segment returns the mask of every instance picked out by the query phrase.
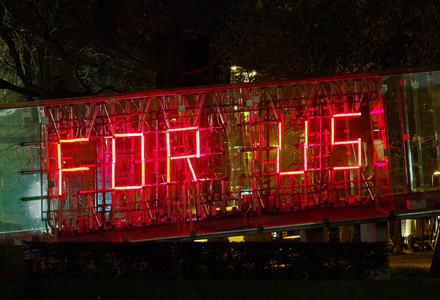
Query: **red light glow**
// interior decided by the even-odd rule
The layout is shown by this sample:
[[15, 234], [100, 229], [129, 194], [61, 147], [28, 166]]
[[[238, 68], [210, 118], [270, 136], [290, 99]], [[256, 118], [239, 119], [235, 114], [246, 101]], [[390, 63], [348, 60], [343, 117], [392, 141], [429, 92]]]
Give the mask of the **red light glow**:
[[89, 138], [78, 138], [74, 139], [65, 139], [59, 140], [59, 143], [68, 143], [83, 142], [89, 141]]
[[57, 152], [58, 170], [58, 194], [61, 195], [62, 195], [62, 170], [61, 153], [61, 145], [59, 144], [57, 144]]
[[200, 128], [196, 127], [186, 127], [184, 128], [171, 128], [166, 130], [166, 132], [175, 132], [186, 131], [197, 130]]
[[197, 181], [197, 178], [194, 171], [193, 167], [189, 158], [187, 158], [188, 165], [192, 175], [195, 182]]
[[123, 134], [114, 134], [114, 137], [130, 137], [143, 136], [143, 133], [127, 133]]
[[70, 172], [81, 171], [85, 171], [89, 170], [89, 167], [77, 167], [75, 168], [70, 168], [62, 169], [63, 172]]
[[[145, 141], [143, 133], [127, 133], [125, 134], [114, 134], [115, 138], [112, 139], [112, 176], [111, 174], [112, 182], [112, 189], [117, 190], [121, 190], [138, 189], [142, 188], [145, 184], [145, 158], [144, 153], [145, 149], [144, 147]], [[116, 156], [116, 138], [132, 138], [132, 143], [134, 143], [134, 137], [140, 137], [141, 139], [141, 185], [119, 186], [116, 185], [116, 165], [117, 161]]]
[[[186, 159], [194, 180], [197, 181], [197, 178], [195, 174], [194, 169], [189, 159], [192, 158], [199, 158], [204, 155], [200, 153], [200, 131], [198, 127], [188, 127], [184, 128], [175, 128], [169, 129], [165, 131], [166, 135], [167, 162], [167, 183], [171, 183], [171, 165], [170, 160], [177, 160]], [[196, 154], [194, 154], [172, 155], [171, 150], [170, 132], [176, 132], [174, 133], [183, 132], [187, 131], [195, 131], [196, 139], [196, 144], [195, 146]]]
[[377, 114], [384, 113], [384, 110], [382, 109], [378, 109], [380, 110], [373, 110], [369, 113], [372, 114]]

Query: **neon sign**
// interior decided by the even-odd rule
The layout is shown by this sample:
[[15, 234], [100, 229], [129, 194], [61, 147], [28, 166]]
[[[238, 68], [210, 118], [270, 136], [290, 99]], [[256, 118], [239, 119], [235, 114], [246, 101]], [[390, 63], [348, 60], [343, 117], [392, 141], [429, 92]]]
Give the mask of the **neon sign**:
[[[145, 153], [144, 147], [145, 141], [143, 133], [128, 133], [124, 134], [115, 134], [111, 140], [112, 158], [111, 176], [112, 188], [114, 190], [118, 190], [141, 189], [145, 184]], [[141, 183], [138, 185], [130, 185], [120, 186], [116, 184], [116, 176], [118, 163], [117, 158], [117, 140], [123, 138], [130, 138], [130, 143], [134, 144], [134, 137], [140, 137], [140, 157], [141, 165], [140, 163], [141, 173]], [[128, 161], [129, 166], [136, 165], [135, 161]], [[128, 152], [135, 150], [133, 149], [129, 149]], [[123, 175], [124, 171], [125, 170], [121, 170]], [[122, 147], [121, 152], [123, 152], [122, 149], [125, 147]], [[122, 156], [125, 153], [121, 153]]]
[[[299, 208], [329, 203], [336, 199], [368, 201], [377, 197], [376, 178], [386, 178], [388, 162], [383, 153], [386, 146], [382, 100], [369, 83], [335, 81], [331, 83], [317, 83], [246, 88], [240, 89], [233, 87], [219, 91], [146, 96], [115, 100], [47, 107], [48, 179], [54, 181], [55, 189], [48, 191], [52, 197], [69, 200], [86, 194], [93, 198], [99, 215], [114, 223], [120, 212], [134, 215], [126, 220], [136, 220], [138, 211], [143, 224], [148, 221], [148, 215], [158, 223], [163, 217], [189, 220], [188, 214], [195, 212], [198, 218], [208, 215], [216, 208], [226, 212], [225, 206], [235, 206], [238, 210], [251, 209], [255, 211], [274, 208], [284, 212]], [[366, 170], [375, 172], [374, 178], [363, 174]], [[365, 133], [360, 127], [372, 126]], [[65, 207], [76, 201], [64, 201]]]
[[79, 138], [77, 139], [69, 139], [59, 140], [59, 143], [56, 144], [57, 165], [58, 173], [58, 195], [61, 196], [63, 195], [63, 173], [67, 172], [71, 172], [86, 171], [90, 170], [90, 167], [84, 166], [65, 168], [63, 168], [62, 148], [62, 144], [67, 143], [87, 142], [90, 139], [86, 138]]
[[[197, 177], [194, 171], [194, 168], [191, 162], [190, 158], [198, 158], [201, 156], [200, 151], [200, 131], [198, 127], [188, 127], [184, 128], [172, 128], [165, 131], [166, 135], [167, 162], [167, 182], [170, 183], [171, 181], [171, 160], [186, 160], [187, 163], [192, 175], [194, 181], [197, 182]], [[178, 133], [186, 134], [189, 132], [195, 132], [195, 142], [196, 140], [195, 149], [196, 153], [194, 154], [177, 153], [177, 155], [171, 151], [171, 147], [170, 134], [173, 133], [177, 134]]]

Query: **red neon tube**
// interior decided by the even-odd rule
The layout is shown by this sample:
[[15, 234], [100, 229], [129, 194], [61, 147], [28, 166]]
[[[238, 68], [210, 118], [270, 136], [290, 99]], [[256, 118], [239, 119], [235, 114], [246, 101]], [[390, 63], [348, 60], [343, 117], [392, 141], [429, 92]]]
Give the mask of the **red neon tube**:
[[68, 168], [61, 170], [64, 172], [70, 172], [81, 171], [85, 171], [89, 170], [89, 167], [77, 167], [75, 168]]
[[167, 160], [167, 183], [170, 183], [171, 182], [170, 173], [170, 158], [168, 155]]
[[166, 141], [167, 153], [167, 157], [170, 157], [171, 156], [170, 145], [170, 136], [168, 132], [166, 134]]
[[114, 187], [114, 190], [127, 190], [136, 189], [140, 189], [143, 187], [141, 186], [124, 186], [120, 187]]
[[142, 162], [141, 165], [142, 171], [141, 169], [142, 175], [142, 186], [146, 185], [145, 184], [145, 155], [144, 150], [145, 152], [144, 145], [144, 135], [142, 135], [141, 138], [141, 158]]
[[57, 144], [57, 149], [58, 167], [58, 193], [61, 197], [62, 193], [62, 170], [61, 153], [61, 145], [59, 144]]
[[281, 172], [280, 175], [295, 175], [304, 174], [304, 170], [298, 170], [296, 171], [289, 171]]
[[123, 134], [114, 134], [114, 137], [128, 137], [143, 136], [143, 133], [127, 133]]
[[361, 167], [359, 166], [341, 166], [339, 167], [333, 167], [334, 170], [345, 170], [358, 169]]
[[196, 127], [187, 127], [185, 128], [171, 128], [166, 130], [165, 132], [175, 132], [184, 131], [197, 130], [200, 128]]
[[308, 142], [308, 133], [309, 131], [308, 122], [306, 119], [305, 124], [305, 130], [304, 134], [305, 138], [304, 149], [304, 172], [306, 172], [308, 168], [308, 160], [307, 156]]
[[277, 148], [276, 151], [276, 173], [279, 174], [280, 172], [280, 148]]
[[281, 151], [282, 149], [282, 124], [280, 121], [278, 124], [278, 146]]
[[196, 156], [197, 158], [200, 157], [200, 133], [198, 129], [196, 132], [196, 154], [197, 152]]
[[84, 142], [89, 140], [89, 138], [77, 138], [75, 139], [65, 139], [59, 140], [59, 143], [71, 143], [80, 142]]
[[112, 139], [112, 189], [115, 189], [115, 171], [116, 153], [116, 146], [115, 148], [116, 140], [114, 139]]
[[200, 157], [200, 155], [194, 154], [193, 155], [189, 155], [175, 156], [169, 158], [172, 160], [186, 159], [191, 158], [196, 158]]
[[[115, 134], [115, 138], [112, 139], [112, 189], [117, 190], [118, 190], [141, 189], [145, 184], [145, 156], [144, 152], [145, 148], [144, 143], [144, 137], [143, 133], [128, 133], [126, 134]], [[116, 186], [115, 178], [116, 166], [116, 137], [141, 137], [141, 185], [139, 186]]]
[[380, 110], [373, 110], [369, 113], [371, 114], [375, 114], [384, 113], [384, 110], [382, 109], [378, 109]]
[[339, 114], [335, 114], [331, 117], [346, 117], [357, 116], [361, 116], [361, 113], [359, 112], [356, 112], [352, 113], [347, 113]]
[[190, 160], [189, 159], [188, 157], [187, 160], [187, 161], [191, 172], [193, 177], [194, 181], [197, 182], [197, 178], [194, 171], [193, 167]]

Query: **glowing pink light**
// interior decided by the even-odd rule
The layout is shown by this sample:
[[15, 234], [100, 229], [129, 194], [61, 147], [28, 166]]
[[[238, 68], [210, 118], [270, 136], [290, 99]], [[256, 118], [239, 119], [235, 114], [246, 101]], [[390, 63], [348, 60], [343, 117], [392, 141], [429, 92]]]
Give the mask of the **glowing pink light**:
[[369, 113], [371, 114], [375, 114], [384, 113], [384, 110], [382, 109], [378, 109], [380, 110], [373, 110]]
[[57, 149], [58, 167], [58, 193], [61, 197], [62, 193], [62, 170], [61, 153], [61, 145], [59, 144], [57, 144]]
[[127, 190], [136, 189], [140, 189], [143, 187], [141, 186], [124, 186], [120, 187], [114, 187], [114, 190]]
[[361, 116], [361, 113], [359, 112], [356, 112], [352, 113], [347, 113], [339, 114], [335, 114], [331, 117], [346, 117], [357, 116]]
[[278, 146], [281, 151], [282, 149], [282, 124], [280, 121], [278, 124]]
[[280, 172], [280, 175], [297, 175], [304, 174], [304, 170], [298, 170], [296, 171], [290, 171]]
[[114, 137], [130, 137], [143, 136], [143, 133], [127, 133], [123, 134], [114, 134]]
[[376, 166], [383, 167], [387, 165], [387, 162], [375, 162], [374, 165]]
[[175, 132], [186, 131], [197, 130], [200, 128], [196, 127], [187, 127], [185, 128], [175, 128], [167, 129], [166, 132]]
[[89, 170], [89, 167], [77, 167], [75, 168], [68, 168], [61, 170], [64, 172], [70, 172], [81, 171], [85, 171]]
[[187, 159], [188, 165], [193, 177], [194, 181], [197, 182], [197, 178], [194, 171], [193, 167], [190, 160], [189, 159], [188, 157]]
[[277, 148], [276, 151], [276, 173], [279, 174], [280, 172], [280, 148]]
[[167, 160], [167, 183], [170, 183], [171, 182], [170, 173], [170, 158], [168, 155]]
[[352, 141], [342, 141], [334, 142], [333, 145], [345, 145], [356, 144], [359, 142], [356, 140]]
[[345, 170], [358, 169], [361, 167], [359, 166], [341, 166], [339, 167], [333, 167], [334, 170]]
[[193, 158], [197, 158], [201, 156], [196, 154], [195, 154], [194, 155], [190, 155], [174, 156], [169, 158], [172, 160], [177, 160], [184, 159]]
[[141, 138], [141, 156], [142, 164], [141, 162], [142, 174], [142, 186], [146, 185], [145, 184], [145, 162], [144, 145], [144, 135], [142, 135]]
[[116, 153], [116, 146], [115, 148], [116, 141], [114, 138], [112, 141], [112, 189], [116, 188], [115, 187], [115, 171]]
[[308, 165], [307, 153], [308, 145], [308, 131], [309, 133], [308, 121], [305, 121], [305, 131], [304, 136], [305, 134], [304, 152], [304, 172], [307, 171]]
[[166, 134], [166, 141], [167, 153], [167, 157], [170, 157], [171, 156], [170, 145], [170, 136], [168, 132]]
[[334, 139], [334, 126], [335, 128], [334, 123], [334, 118], [331, 118], [331, 143], [333, 146], [335, 142]]
[[[145, 156], [144, 152], [145, 147], [144, 142], [145, 144], [145, 139], [143, 133], [129, 133], [125, 134], [115, 134], [115, 138], [112, 139], [112, 189], [115, 190], [120, 190], [141, 189], [145, 184]], [[116, 138], [120, 138], [120, 137], [124, 138], [125, 137], [141, 137], [141, 185], [133, 186], [116, 186], [115, 178], [116, 168]]]
[[89, 140], [89, 138], [77, 138], [75, 139], [65, 139], [59, 140], [59, 143], [71, 143], [80, 142], [84, 142]]
[[196, 157], [200, 157], [200, 133], [198, 129], [196, 132], [196, 150], [197, 154]]
[[308, 133], [309, 131], [308, 126], [308, 122], [306, 119], [305, 124], [304, 139], [304, 147], [307, 148], [308, 146]]

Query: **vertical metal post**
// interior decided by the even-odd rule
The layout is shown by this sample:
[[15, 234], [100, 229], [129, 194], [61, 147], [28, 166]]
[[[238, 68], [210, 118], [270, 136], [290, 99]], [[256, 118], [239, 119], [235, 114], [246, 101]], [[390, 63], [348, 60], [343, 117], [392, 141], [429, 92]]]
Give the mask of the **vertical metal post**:
[[141, 222], [142, 226], [145, 226], [146, 224], [146, 214], [145, 216], [146, 211], [146, 207], [147, 205], [145, 197], [145, 189], [143, 186], [140, 190], [140, 202], [141, 218]]
[[344, 198], [345, 202], [349, 203], [349, 188], [350, 190], [349, 183], [349, 177], [348, 170], [343, 170], [344, 174]]
[[170, 221], [171, 221], [171, 183], [167, 183], [166, 188], [166, 204], [167, 220]]
[[117, 192], [113, 191], [111, 193], [111, 224], [113, 229], [116, 228], [116, 197], [116, 193]]
[[225, 180], [223, 180], [221, 181], [222, 187], [222, 195], [221, 210], [223, 214], [226, 214], [226, 204], [227, 200], [226, 193], [226, 184]]
[[64, 195], [61, 195], [59, 198], [58, 218], [58, 231], [61, 236], [62, 233], [63, 215], [63, 208], [62, 210], [64, 199]]
[[185, 184], [182, 184], [182, 192], [183, 210], [183, 219], [186, 224], [187, 214], [187, 200], [188, 202], [186, 186]]
[[[197, 219], [200, 219], [201, 217], [201, 209], [200, 192], [200, 182], [198, 181], [195, 182], [196, 188], [196, 211]], [[187, 181], [190, 182], [190, 180]]]
[[358, 201], [360, 205], [362, 202], [362, 191], [361, 180], [362, 172], [360, 167], [358, 170]]
[[88, 201], [89, 209], [89, 214], [88, 218], [89, 224], [89, 230], [90, 232], [93, 228], [93, 207], [91, 193], [88, 193], [86, 196]]
[[295, 180], [294, 175], [289, 175], [289, 179], [290, 187], [289, 192], [290, 190], [290, 210], [293, 211], [294, 209], [294, 197], [295, 195], [294, 190]]
[[126, 206], [127, 204], [128, 219], [128, 223], [130, 228], [131, 228], [133, 224], [132, 221], [132, 196], [134, 199], [135, 192], [133, 191], [125, 191], [127, 200]]
[[75, 235], [78, 231], [78, 226], [77, 228], [78, 222], [78, 199], [79, 195], [74, 195], [74, 217], [73, 221], [74, 233]]
[[411, 160], [410, 143], [409, 132], [407, 126], [407, 116], [403, 80], [401, 80], [400, 84], [397, 90], [398, 104], [399, 108], [400, 130], [401, 134], [402, 146], [402, 156], [404, 169], [404, 173], [405, 187], [406, 193], [412, 193], [412, 180], [413, 182], [411, 167]]

